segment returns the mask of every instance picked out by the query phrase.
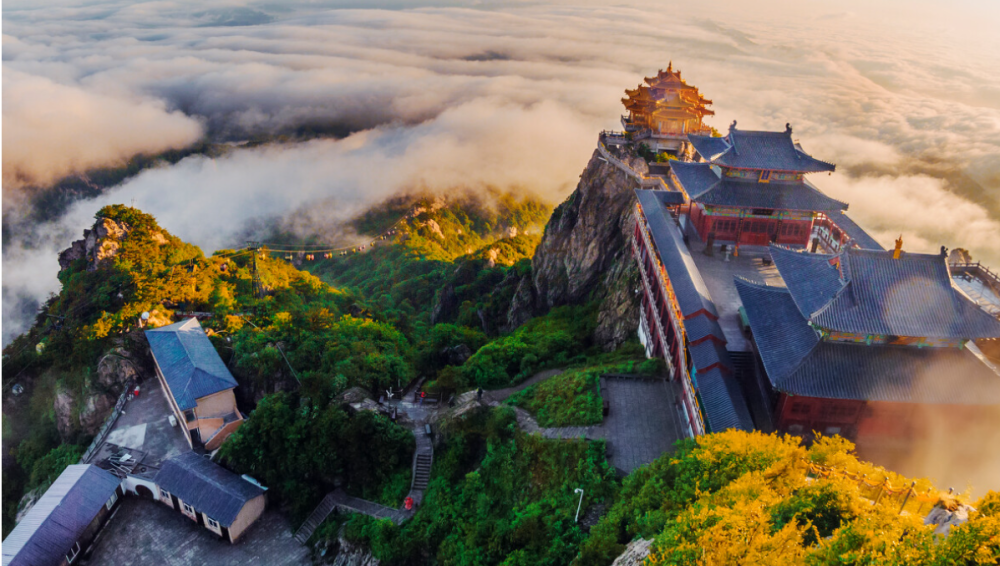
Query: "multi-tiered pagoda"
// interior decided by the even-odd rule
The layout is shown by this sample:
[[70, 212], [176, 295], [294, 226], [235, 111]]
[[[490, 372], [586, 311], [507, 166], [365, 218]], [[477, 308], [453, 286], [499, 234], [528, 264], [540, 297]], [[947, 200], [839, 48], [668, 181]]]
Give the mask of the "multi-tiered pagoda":
[[954, 287], [945, 256], [902, 252], [900, 239], [894, 251], [847, 249], [838, 254], [810, 254], [772, 245], [769, 253], [786, 286], [767, 286], [739, 279], [736, 284], [772, 396], [775, 428], [795, 434], [840, 434], [864, 444], [915, 438], [932, 416], [936, 427], [948, 420], [958, 428], [1000, 407], [1000, 377], [977, 350], [973, 340], [1000, 337], [1000, 323]]
[[681, 71], [673, 71], [671, 62], [666, 71], [660, 70], [656, 76], [645, 78], [645, 83], [632, 90], [626, 89], [627, 98], [621, 100], [629, 114], [622, 117], [622, 124], [634, 141], [642, 140], [654, 151], [678, 151], [686, 144], [688, 134], [711, 134], [711, 129], [702, 123], [703, 117], [715, 114], [707, 108], [713, 101], [704, 98], [696, 87], [687, 84], [681, 77]]
[[807, 174], [834, 171], [836, 166], [810, 156], [792, 138], [792, 129], [788, 124], [783, 132], [738, 130], [734, 121], [725, 137], [690, 135], [690, 140], [702, 162], [672, 162], [672, 178], [691, 202], [690, 220], [704, 242], [765, 246], [771, 243], [804, 246], [809, 243], [815, 222], [822, 221], [832, 231], [836, 228], [836, 242], [830, 242], [834, 250], [853, 236], [859, 247], [877, 247], [843, 213], [848, 205], [824, 194], [805, 178]]

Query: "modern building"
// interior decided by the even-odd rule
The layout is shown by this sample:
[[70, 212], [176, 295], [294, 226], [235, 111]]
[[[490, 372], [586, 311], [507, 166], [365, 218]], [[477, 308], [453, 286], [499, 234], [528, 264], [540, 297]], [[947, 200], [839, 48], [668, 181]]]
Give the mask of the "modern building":
[[266, 506], [265, 489], [260, 486], [217, 465], [204, 456], [193, 452], [187, 452], [166, 461], [153, 480], [158, 488], [157, 499], [166, 505], [179, 511], [193, 521], [226, 540], [234, 542], [261, 516]]
[[946, 256], [903, 252], [901, 239], [893, 252], [849, 248], [837, 254], [812, 254], [772, 245], [770, 254], [785, 286], [780, 288], [743, 280], [736, 282], [756, 348], [765, 370], [764, 386], [768, 389], [777, 430], [797, 434], [839, 434], [855, 441], [877, 443], [885, 437], [912, 438], [929, 413], [972, 422], [1000, 407], [1000, 376], [973, 344], [975, 340], [1000, 338], [1000, 323], [959, 291], [953, 283]]
[[3, 566], [51, 566], [76, 564], [88, 556], [92, 543], [113, 512], [124, 493], [121, 486], [121, 480], [110, 473], [92, 465], [81, 464], [68, 466], [14, 528], [2, 544]]
[[[671, 178], [690, 204], [689, 219], [702, 241], [707, 243], [732, 244], [737, 254], [740, 245], [766, 246], [773, 243], [804, 247], [814, 240], [832, 251], [838, 251], [849, 242], [854, 246], [876, 249], [882, 249], [844, 213], [848, 205], [824, 194], [805, 178], [809, 174], [834, 171], [835, 165], [813, 158], [793, 139], [790, 125], [778, 132], [738, 130], [734, 121], [725, 137], [693, 135], [688, 137], [701, 160], [697, 162], [671, 162]], [[814, 227], [823, 229], [814, 235]]]
[[237, 407], [233, 389], [237, 386], [237, 382], [219, 356], [196, 318], [191, 318], [180, 322], [145, 332], [156, 366], [157, 376], [166, 392], [173, 412], [186, 433], [186, 438], [191, 446], [203, 446], [208, 450], [214, 450], [241, 425], [244, 419]]
[[621, 100], [629, 114], [621, 117], [622, 125], [633, 141], [644, 143], [654, 151], [682, 152], [687, 145], [689, 134], [711, 134], [711, 129], [703, 124], [703, 118], [715, 114], [707, 108], [713, 102], [704, 98], [696, 87], [687, 84], [681, 77], [681, 71], [673, 71], [671, 62], [666, 71], [660, 70], [655, 77], [645, 79], [645, 83], [632, 90], [626, 89], [627, 98]]

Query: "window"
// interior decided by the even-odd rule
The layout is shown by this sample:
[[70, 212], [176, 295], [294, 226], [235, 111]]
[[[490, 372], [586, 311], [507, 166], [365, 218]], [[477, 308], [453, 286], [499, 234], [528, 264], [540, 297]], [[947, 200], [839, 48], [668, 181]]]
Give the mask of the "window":
[[189, 409], [184, 412], [186, 422], [190, 422], [195, 421], [197, 417], [196, 416], [193, 409]]
[[788, 432], [792, 434], [798, 434], [802, 433], [803, 429], [803, 425], [799, 424], [793, 424], [788, 426]]
[[211, 518], [206, 515], [205, 518], [207, 524], [211, 529], [216, 530], [221, 530], [218, 522]]
[[837, 435], [841, 433], [841, 427], [830, 426], [832, 427], [826, 427], [825, 434], [828, 435]]
[[76, 542], [68, 553], [65, 555], [67, 562], [72, 563], [76, 558], [80, 552], [81, 548], [79, 542]]
[[186, 503], [183, 503], [183, 508], [185, 512], [186, 513], [194, 515], [196, 513], [194, 507]]
[[117, 491], [115, 491], [110, 498], [106, 503], [106, 507], [109, 511], [112, 508], [116, 501], [117, 501], [118, 497]]
[[170, 492], [167, 491], [162, 488], [159, 489], [160, 493], [160, 499], [166, 501], [171, 501], [171, 496]]

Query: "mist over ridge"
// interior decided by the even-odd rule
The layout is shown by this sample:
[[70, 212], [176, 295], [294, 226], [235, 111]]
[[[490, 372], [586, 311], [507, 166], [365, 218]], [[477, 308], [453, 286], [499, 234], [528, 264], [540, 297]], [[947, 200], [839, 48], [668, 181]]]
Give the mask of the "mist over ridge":
[[[755, 11], [738, 5], [585, 6], [508, 3], [350, 3], [253, 3], [238, 9], [226, 3], [54, 3], [8, 3], [4, 21], [4, 163], [3, 342], [24, 329], [16, 305], [31, 305], [58, 289], [56, 253], [75, 239], [101, 205], [132, 200], [180, 237], [210, 250], [239, 244], [249, 221], [288, 217], [305, 232], [319, 231], [399, 191], [419, 188], [446, 193], [456, 188], [517, 187], [558, 203], [571, 191], [602, 129], [620, 129], [621, 94], [671, 61], [715, 103], [711, 124], [722, 131], [735, 119], [741, 128], [780, 129], [789, 121], [809, 153], [838, 164], [838, 173], [814, 180], [826, 193], [851, 203], [850, 213], [885, 244], [903, 232], [907, 250], [936, 251], [939, 245], [967, 247], [976, 258], [1000, 266], [1000, 76], [1000, 46], [985, 39], [954, 40], [966, 36], [955, 23], [918, 5], [905, 14], [856, 2], [816, 3], [784, 12], [771, 3]], [[202, 139], [221, 142], [304, 131], [337, 134], [333, 137], [231, 150], [218, 158], [197, 155], [144, 172], [42, 224], [18, 223], [25, 201], [61, 176], [121, 163], [133, 155], [183, 147]], [[981, 5], [980, 25], [994, 21], [995, 9]]]

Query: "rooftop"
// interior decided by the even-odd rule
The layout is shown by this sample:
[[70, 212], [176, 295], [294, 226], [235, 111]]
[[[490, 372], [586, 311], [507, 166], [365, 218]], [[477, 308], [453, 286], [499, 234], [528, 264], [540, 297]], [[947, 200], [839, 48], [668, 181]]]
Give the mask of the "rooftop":
[[156, 361], [179, 408], [184, 410], [196, 407], [196, 400], [238, 386], [236, 381], [224, 364], [199, 323], [194, 317], [183, 321], [163, 327], [147, 330], [145, 333]]
[[804, 172], [823, 172], [835, 170], [835, 165], [813, 158], [802, 150], [801, 146], [793, 141], [791, 127], [786, 124], [786, 130], [777, 132], [765, 131], [738, 130], [734, 121], [727, 136], [721, 137], [690, 135], [689, 140], [701, 156], [707, 161], [720, 166], [736, 168]]
[[842, 332], [896, 336], [971, 339], [1000, 337], [1000, 323], [955, 288], [944, 255], [903, 253], [899, 259], [893, 259], [893, 251], [847, 249], [838, 254], [807, 254], [772, 245], [771, 254], [802, 317], [823, 328]]
[[165, 460], [191, 450], [179, 423], [176, 427], [170, 425], [169, 417], [173, 414], [159, 380], [146, 378], [140, 385], [140, 394], [127, 401], [121, 414], [118, 418], [102, 444], [90, 461], [102, 467], [108, 467], [107, 462], [114, 454], [129, 453], [135, 461], [135, 465], [131, 473], [140, 477], [152, 478]]
[[59, 564], [101, 510], [120, 484], [120, 480], [106, 471], [88, 464], [68, 465], [2, 543], [3, 566]]
[[708, 163], [697, 163], [675, 162], [671, 168], [682, 186], [692, 200], [708, 205], [804, 211], [813, 211], [842, 210], [848, 208], [847, 204], [827, 196], [807, 181], [762, 183], [757, 181], [728, 178], [722, 176], [718, 168]]
[[803, 396], [895, 402], [947, 404], [1000, 404], [1000, 376], [977, 352], [967, 348], [918, 348], [909, 346], [871, 345], [822, 341], [802, 316], [788, 289], [738, 280], [736, 285], [743, 302], [767, 376], [777, 390]]
[[165, 462], [154, 480], [159, 486], [194, 506], [197, 510], [206, 514], [224, 526], [230, 527], [245, 503], [263, 494], [264, 490], [197, 453], [187, 452]]

